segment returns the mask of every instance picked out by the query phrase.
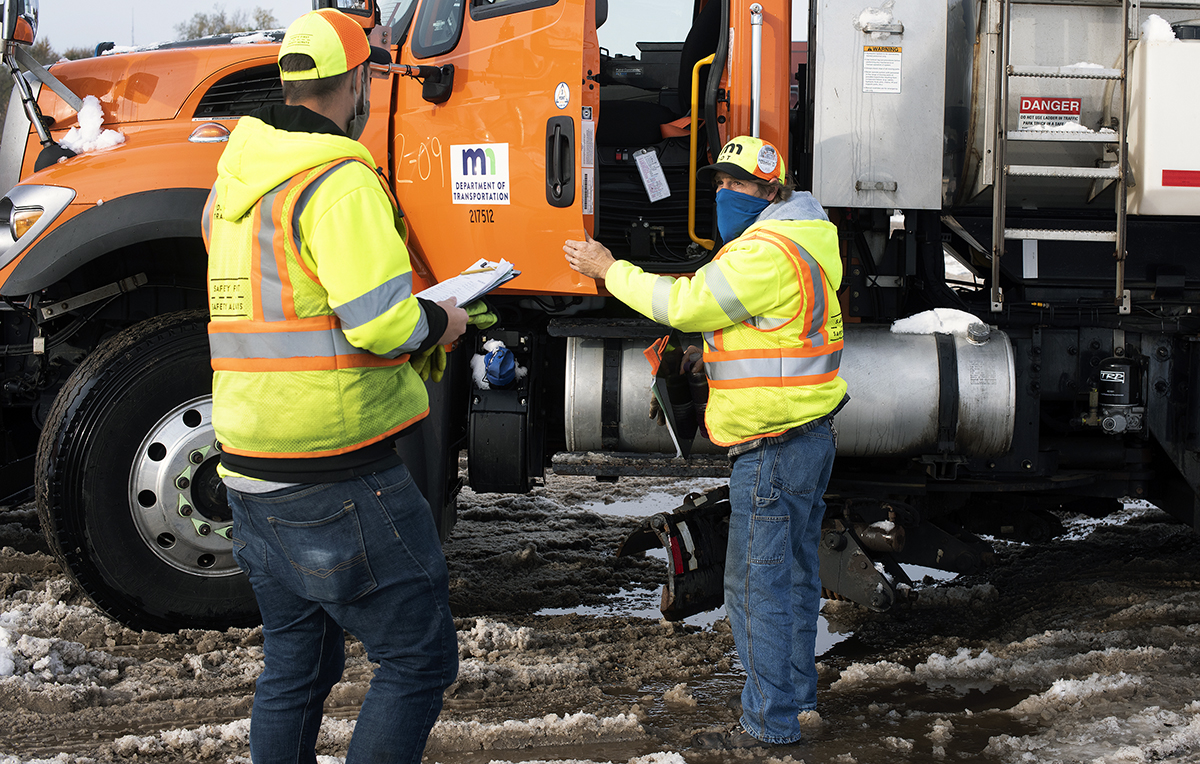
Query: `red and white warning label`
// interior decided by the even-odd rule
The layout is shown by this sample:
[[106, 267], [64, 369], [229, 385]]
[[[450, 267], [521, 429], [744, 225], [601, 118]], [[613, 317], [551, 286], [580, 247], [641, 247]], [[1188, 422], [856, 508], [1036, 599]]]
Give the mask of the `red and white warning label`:
[[1020, 97], [1018, 129], [1025, 130], [1057, 126], [1070, 122], [1080, 122], [1082, 98]]

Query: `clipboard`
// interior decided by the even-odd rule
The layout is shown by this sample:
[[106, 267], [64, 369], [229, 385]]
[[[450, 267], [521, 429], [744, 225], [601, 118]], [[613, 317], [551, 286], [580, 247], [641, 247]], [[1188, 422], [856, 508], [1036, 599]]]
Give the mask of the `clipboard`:
[[672, 342], [672, 336], [668, 335], [656, 341], [643, 352], [649, 362], [654, 376], [651, 386], [651, 392], [664, 415], [667, 427], [678, 457], [688, 458], [698, 427], [687, 377], [679, 371], [683, 358], [683, 350], [678, 342]]
[[435, 302], [455, 297], [459, 307], [463, 307], [521, 274], [504, 258], [497, 263], [481, 258], [456, 276], [429, 287], [415, 296]]

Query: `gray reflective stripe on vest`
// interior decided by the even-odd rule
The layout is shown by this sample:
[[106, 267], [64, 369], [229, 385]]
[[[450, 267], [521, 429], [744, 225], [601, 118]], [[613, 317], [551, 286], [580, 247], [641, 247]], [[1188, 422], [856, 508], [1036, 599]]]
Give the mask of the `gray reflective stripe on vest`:
[[791, 322], [793, 318], [771, 318], [758, 316], [751, 319], [751, 323], [758, 329], [765, 331], [772, 331]]
[[417, 324], [408, 339], [392, 350], [382, 354], [384, 358], [394, 359], [406, 353], [411, 353], [419, 349], [421, 345], [426, 339], [429, 333], [429, 327], [424, 309], [422, 306]]
[[744, 306], [733, 290], [726, 277], [717, 264], [713, 263], [710, 268], [706, 266], [703, 270], [706, 284], [716, 300], [719, 306], [732, 322], [737, 323], [747, 320], [751, 314]]
[[303, 189], [294, 206], [292, 216], [291, 225], [293, 237], [293, 243], [298, 257], [301, 245], [300, 236], [300, 218], [312, 197], [323, 183], [338, 169], [356, 161], [352, 159], [346, 159], [327, 169], [314, 179]]
[[[261, 281], [260, 294], [264, 321], [281, 321], [286, 320], [283, 308], [283, 287], [275, 250], [275, 240], [278, 224], [273, 215], [274, 204], [278, 195], [296, 177], [293, 176], [268, 192], [259, 202], [260, 224], [258, 238]], [[299, 217], [315, 191], [332, 172], [353, 160], [345, 160], [323, 172], [302, 191], [293, 209], [291, 232], [292, 243], [297, 259], [300, 255], [301, 247]]]
[[708, 378], [717, 382], [724, 382], [756, 378], [793, 378], [825, 375], [838, 372], [840, 365], [841, 349], [820, 356], [810, 357], [784, 357], [705, 361], [705, 368]]
[[[803, 247], [795, 245], [801, 259], [806, 263], [813, 278], [812, 291], [813, 296], [809, 332], [806, 339], [812, 347], [821, 347], [826, 345], [825, 338], [821, 331], [827, 323], [825, 283], [824, 271], [816, 260]], [[794, 320], [789, 318], [774, 318], [756, 316], [748, 320], [757, 329], [764, 331], [771, 331], [779, 328]], [[801, 291], [808, 292], [805, 285], [801, 283]]]
[[283, 295], [282, 283], [275, 255], [274, 246], [277, 225], [272, 213], [276, 196], [290, 183], [290, 179], [280, 184], [267, 193], [258, 203], [260, 222], [258, 237], [259, 261], [261, 277], [259, 297], [264, 321], [282, 321], [286, 319], [283, 310]]
[[211, 243], [212, 224], [211, 217], [215, 204], [216, 198], [216, 192], [215, 188], [210, 191], [203, 211], [201, 220], [204, 239]]
[[669, 312], [670, 292], [675, 280], [670, 277], [662, 276], [657, 278], [653, 287], [651, 309], [652, 319], [661, 324], [669, 325]]
[[826, 308], [825, 279], [823, 270], [814, 258], [800, 245], [796, 244], [796, 248], [801, 258], [808, 266], [813, 282], [813, 295], [810, 328], [807, 338], [813, 347], [820, 347], [826, 344], [825, 339], [821, 332], [828, 319]]
[[412, 296], [412, 271], [405, 274], [395, 277], [358, 297], [334, 308], [345, 330], [356, 328], [377, 318], [392, 308]]
[[339, 328], [297, 332], [265, 332], [261, 333], [209, 332], [210, 353], [214, 359], [236, 359], [245, 360], [256, 359], [327, 358], [350, 355], [372, 355], [368, 352], [349, 343]]

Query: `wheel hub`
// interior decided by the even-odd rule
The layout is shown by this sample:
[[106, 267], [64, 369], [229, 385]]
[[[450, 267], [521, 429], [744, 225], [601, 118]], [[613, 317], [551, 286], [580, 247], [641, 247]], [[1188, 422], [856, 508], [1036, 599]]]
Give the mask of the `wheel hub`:
[[161, 418], [142, 441], [132, 465], [129, 486], [129, 502], [136, 526], [143, 540], [155, 554], [174, 568], [195, 575], [214, 577], [237, 575], [241, 572], [233, 558], [229, 535], [232, 523], [224, 486], [216, 470], [219, 458], [211, 417], [211, 396], [202, 396], [177, 406]]

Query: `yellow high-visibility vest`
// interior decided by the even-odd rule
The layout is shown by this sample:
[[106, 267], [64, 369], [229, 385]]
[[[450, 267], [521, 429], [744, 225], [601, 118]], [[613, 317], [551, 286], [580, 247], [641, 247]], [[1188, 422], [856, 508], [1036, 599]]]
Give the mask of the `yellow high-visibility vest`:
[[714, 442], [725, 447], [759, 437], [774, 436], [831, 412], [846, 394], [846, 383], [838, 376], [843, 342], [842, 316], [835, 288], [829, 284], [815, 258], [791, 240], [763, 228], [749, 234], [750, 239], [786, 254], [793, 267], [800, 287], [796, 299], [782, 309], [786, 312], [794, 308], [791, 318], [749, 320], [705, 334], [704, 362], [710, 390], [705, 423]]
[[[313, 458], [348, 453], [395, 434], [428, 415], [427, 390], [407, 360], [427, 335], [423, 311], [412, 296], [412, 277], [400, 223], [388, 191], [355, 143], [345, 137], [299, 134], [305, 148], [317, 145], [326, 160], [314, 165], [298, 157], [299, 171], [284, 178], [255, 200], [247, 201], [247, 191], [219, 177], [206, 205], [203, 228], [209, 253], [210, 348], [213, 368], [213, 425], [224, 450], [235, 455], [272, 458]], [[325, 231], [326, 259], [320, 262], [301, 233], [313, 229], [326, 216], [339, 216], [338, 230]], [[357, 248], [386, 263], [373, 273], [344, 256]], [[252, 150], [237, 157], [242, 178], [272, 171], [270, 167], [255, 168]], [[273, 129], [252, 118], [242, 119], [252, 137]], [[288, 141], [293, 133], [275, 131], [259, 138]], [[379, 221], [390, 219], [389, 235], [380, 240]], [[365, 216], [359, 227], [343, 219], [357, 214]]]
[[710, 389], [705, 421], [712, 442], [726, 447], [758, 438], [778, 435], [833, 411], [846, 394], [847, 384], [839, 375], [843, 331], [841, 310], [836, 291], [842, 274], [836, 229], [826, 220], [770, 220], [752, 225], [690, 279], [647, 274], [626, 261], [618, 261], [605, 276], [607, 290], [646, 316], [686, 332], [702, 331], [705, 341], [704, 358]]

